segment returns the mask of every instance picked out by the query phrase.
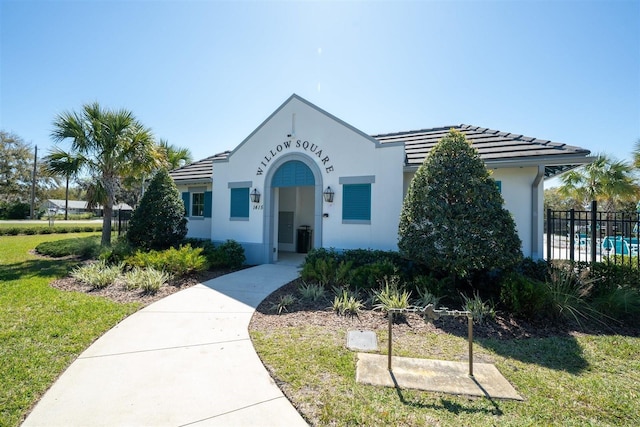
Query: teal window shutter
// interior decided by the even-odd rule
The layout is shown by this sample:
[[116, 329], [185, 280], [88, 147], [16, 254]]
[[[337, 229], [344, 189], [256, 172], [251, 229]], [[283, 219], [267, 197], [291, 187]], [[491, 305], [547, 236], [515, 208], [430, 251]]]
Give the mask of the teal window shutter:
[[190, 195], [190, 193], [188, 192], [182, 192], [182, 198], [185, 208], [185, 216], [189, 216]]
[[249, 194], [249, 188], [232, 188], [231, 191], [230, 216], [233, 218], [249, 218], [249, 205], [250, 201]]
[[211, 218], [212, 216], [212, 192], [210, 191], [205, 191], [204, 196], [204, 217], [207, 218]]
[[343, 207], [342, 214], [343, 220], [366, 221], [371, 221], [371, 184], [345, 184], [343, 187]]

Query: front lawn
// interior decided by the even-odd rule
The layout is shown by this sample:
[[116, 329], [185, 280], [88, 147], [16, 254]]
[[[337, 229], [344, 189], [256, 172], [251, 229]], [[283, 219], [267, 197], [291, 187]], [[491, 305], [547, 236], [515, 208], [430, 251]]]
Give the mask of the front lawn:
[[37, 256], [30, 253], [40, 242], [89, 236], [92, 232], [60, 235], [0, 236], [0, 385], [0, 426], [14, 426], [19, 424], [24, 416], [53, 382], [76, 357], [96, 339], [121, 320], [138, 309], [139, 304], [120, 304], [101, 298], [78, 293], [60, 291], [49, 286], [50, 282], [67, 274], [77, 261], [66, 259], [50, 259]]
[[[369, 329], [377, 332], [380, 354], [387, 354], [387, 321], [382, 313], [363, 310], [357, 318], [338, 316], [329, 308], [329, 302], [311, 307], [292, 305], [279, 316], [273, 306], [278, 300], [275, 294], [263, 302], [253, 318], [250, 333], [256, 350], [278, 385], [311, 425], [345, 426], [349, 425], [442, 426], [529, 426], [552, 425], [581, 426], [640, 425], [640, 340], [636, 330], [626, 334], [589, 334], [549, 325], [543, 330], [502, 327], [479, 327], [475, 338], [474, 361], [493, 363], [524, 398], [524, 402], [475, 398], [410, 390], [379, 387], [355, 383], [357, 353], [346, 349], [347, 330]], [[466, 319], [439, 320], [434, 324], [426, 324], [418, 316], [408, 315], [406, 321], [394, 324], [393, 355], [398, 356], [463, 361], [467, 360]]]

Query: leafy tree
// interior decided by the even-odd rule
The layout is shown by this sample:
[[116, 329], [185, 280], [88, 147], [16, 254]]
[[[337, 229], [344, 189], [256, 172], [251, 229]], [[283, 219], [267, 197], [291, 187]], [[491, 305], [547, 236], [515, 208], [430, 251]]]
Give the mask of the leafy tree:
[[18, 201], [10, 202], [0, 201], [0, 219], [14, 219], [21, 220], [27, 218], [30, 214], [30, 204], [23, 202]]
[[60, 142], [68, 139], [72, 141], [70, 153], [82, 158], [83, 165], [89, 171], [100, 190], [95, 192], [103, 197], [96, 199], [102, 203], [104, 212], [101, 244], [105, 246], [111, 245], [111, 223], [117, 191], [120, 181], [134, 170], [149, 168], [149, 164], [159, 162], [151, 131], [144, 127], [128, 110], [111, 110], [102, 108], [98, 103], [84, 105], [81, 112], [65, 112], [56, 117], [52, 134], [53, 141]]
[[17, 201], [28, 202], [30, 199], [33, 168], [33, 155], [32, 147], [17, 135], [0, 130], [0, 201], [5, 201], [12, 202]]
[[561, 176], [561, 182], [560, 193], [580, 201], [585, 208], [593, 200], [598, 201], [604, 212], [612, 212], [616, 210], [620, 203], [637, 197], [639, 190], [632, 175], [632, 167], [625, 162], [616, 160], [604, 154], [599, 154], [592, 163], [577, 169], [568, 172]]
[[572, 209], [581, 210], [585, 209], [584, 208], [580, 201], [562, 194], [559, 187], [552, 187], [544, 190], [544, 207], [545, 211], [549, 209], [557, 211], [566, 211]]
[[633, 167], [636, 169], [640, 169], [640, 139], [639, 139], [634, 143], [634, 147], [632, 152], [633, 162]]
[[188, 148], [180, 148], [168, 143], [165, 139], [160, 139], [156, 146], [155, 153], [157, 157], [157, 161], [151, 162], [146, 162], [147, 167], [138, 167], [128, 172], [127, 178], [123, 180], [119, 193], [123, 201], [135, 207], [138, 205], [140, 199], [144, 193], [144, 187], [145, 181], [155, 174], [162, 167], [172, 170], [192, 162], [192, 156]]
[[138, 248], [159, 250], [178, 245], [184, 238], [187, 232], [184, 204], [174, 182], [164, 168], [156, 173], [151, 181], [148, 189], [142, 198], [139, 206], [134, 212], [129, 224], [127, 238], [131, 245]]
[[497, 187], [476, 150], [466, 140], [465, 135], [452, 129], [432, 150], [414, 176], [403, 204], [399, 228], [399, 250], [407, 258], [436, 270], [460, 277], [469, 277], [471, 273], [515, 266], [522, 258], [521, 242], [516, 232], [514, 221], [509, 212], [503, 208], [503, 200]]
[[64, 219], [68, 220], [68, 212], [69, 188], [70, 180], [78, 174], [82, 166], [83, 157], [75, 156], [71, 153], [65, 151], [59, 148], [54, 148], [49, 155], [45, 157], [45, 167], [47, 172], [52, 175], [62, 175], [66, 178], [65, 193], [65, 212]]

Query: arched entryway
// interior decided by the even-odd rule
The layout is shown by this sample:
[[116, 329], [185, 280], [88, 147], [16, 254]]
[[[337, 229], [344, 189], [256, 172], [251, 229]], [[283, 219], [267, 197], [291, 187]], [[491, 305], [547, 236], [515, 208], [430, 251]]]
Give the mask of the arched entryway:
[[322, 227], [322, 176], [319, 169], [313, 160], [303, 154], [291, 154], [283, 157], [271, 167], [265, 178], [265, 203], [264, 228], [265, 232], [264, 241], [268, 243], [265, 247], [268, 252], [265, 258], [270, 262], [278, 261], [278, 252], [287, 252], [294, 253], [321, 246]]

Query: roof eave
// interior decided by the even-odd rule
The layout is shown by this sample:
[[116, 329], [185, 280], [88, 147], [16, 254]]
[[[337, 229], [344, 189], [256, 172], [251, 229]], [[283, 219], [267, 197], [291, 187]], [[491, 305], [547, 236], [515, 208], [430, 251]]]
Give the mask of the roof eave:
[[212, 178], [201, 178], [197, 179], [173, 179], [177, 186], [178, 185], [199, 184], [212, 184], [213, 180]]
[[[552, 167], [556, 166], [568, 168], [558, 173], [544, 177], [548, 179], [570, 170], [593, 162], [594, 157], [583, 155], [566, 155], [560, 156], [556, 155], [554, 156], [544, 156], [535, 158], [523, 159], [484, 160], [486, 167], [490, 169], [509, 168], [534, 167], [542, 165], [546, 167]], [[416, 172], [420, 165], [404, 165], [404, 172]]]

